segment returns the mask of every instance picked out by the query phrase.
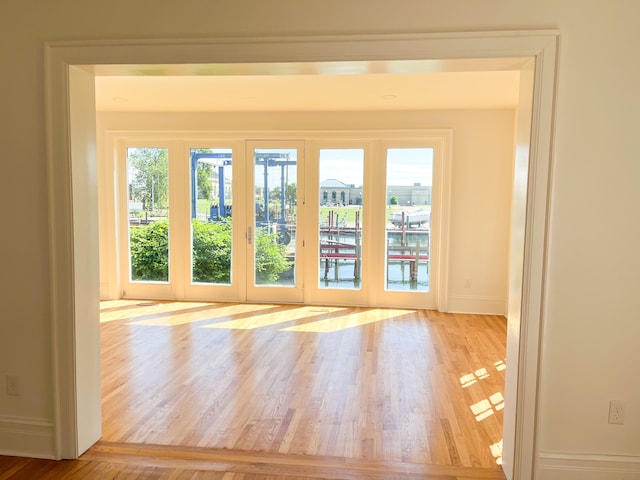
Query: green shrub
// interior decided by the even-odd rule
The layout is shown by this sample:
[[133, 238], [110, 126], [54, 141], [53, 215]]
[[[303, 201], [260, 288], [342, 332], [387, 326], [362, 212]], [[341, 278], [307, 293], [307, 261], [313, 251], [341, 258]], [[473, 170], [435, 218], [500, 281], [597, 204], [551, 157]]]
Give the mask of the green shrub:
[[[192, 223], [193, 227], [193, 282], [226, 284], [230, 283], [232, 236], [232, 226], [230, 221], [212, 222], [201, 222], [194, 219]], [[161, 220], [148, 225], [132, 228], [130, 232], [132, 279], [136, 281], [168, 281], [168, 220]], [[264, 229], [259, 229], [256, 238], [256, 256], [255, 263], [257, 284], [275, 283], [281, 274], [290, 268], [292, 264], [285, 256], [286, 246], [277, 243], [277, 234], [266, 233]]]
[[278, 233], [266, 233], [266, 228], [259, 228], [255, 239], [256, 245], [256, 256], [255, 261], [256, 283], [261, 284], [268, 284], [275, 283], [281, 274], [287, 270], [292, 266], [292, 262], [287, 259], [285, 255], [286, 251], [286, 246], [277, 242]]
[[168, 281], [168, 220], [162, 220], [143, 226], [131, 228], [130, 233], [130, 246], [131, 256], [132, 280], [137, 281]]
[[204, 223], [193, 219], [193, 282], [230, 284], [232, 233], [231, 221], [211, 222]]

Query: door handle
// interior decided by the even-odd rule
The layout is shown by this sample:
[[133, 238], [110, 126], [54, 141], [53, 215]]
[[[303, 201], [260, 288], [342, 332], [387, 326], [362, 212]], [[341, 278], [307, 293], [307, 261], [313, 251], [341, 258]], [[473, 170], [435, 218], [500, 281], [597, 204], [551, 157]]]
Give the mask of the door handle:
[[247, 241], [250, 246], [252, 243], [252, 227], [248, 227], [247, 230]]

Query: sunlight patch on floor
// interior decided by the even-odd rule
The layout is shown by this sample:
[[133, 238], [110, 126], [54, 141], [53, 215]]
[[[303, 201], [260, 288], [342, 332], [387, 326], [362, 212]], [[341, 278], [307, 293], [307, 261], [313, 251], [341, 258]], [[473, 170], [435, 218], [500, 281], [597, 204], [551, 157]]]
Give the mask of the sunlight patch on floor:
[[132, 303], [132, 305], [145, 304], [145, 306], [114, 311], [105, 311], [100, 314], [100, 321], [102, 323], [120, 320], [130, 320], [135, 321], [135, 318], [157, 314], [163, 314], [196, 308], [200, 308], [208, 306], [215, 308], [216, 304], [200, 302], [169, 302], [151, 303], [138, 300]]
[[263, 327], [301, 320], [323, 314], [338, 312], [346, 310], [344, 307], [328, 307], [320, 310], [316, 307], [300, 307], [276, 313], [263, 315], [253, 315], [249, 317], [204, 326], [204, 328], [229, 329], [251, 330]]
[[118, 300], [108, 300], [100, 301], [100, 310], [106, 310], [110, 309], [127, 307], [134, 306], [140, 303], [140, 300], [132, 300], [120, 299]]
[[506, 369], [506, 365], [504, 361], [502, 360], [499, 361], [494, 363], [494, 365], [497, 371], [502, 371]]
[[462, 388], [466, 388], [478, 382], [476, 380], [481, 380], [489, 377], [489, 374], [486, 368], [481, 368], [472, 373], [461, 376], [459, 380], [461, 384]]
[[351, 328], [365, 325], [416, 312], [411, 310], [381, 309], [373, 309], [366, 312], [358, 312], [321, 320], [283, 329], [283, 331], [321, 333], [329, 333]]
[[217, 307], [212, 304], [182, 304], [185, 309], [201, 306], [211, 305], [213, 308], [192, 312], [179, 313], [168, 316], [160, 316], [142, 320], [134, 320], [129, 324], [139, 326], [176, 326], [209, 320], [214, 321], [218, 319], [223, 319], [227, 317], [232, 318], [233, 315], [244, 314], [270, 309], [277, 308], [275, 305], [244, 305], [230, 304]]
[[470, 406], [471, 410], [475, 416], [477, 422], [481, 421], [504, 408], [504, 398], [501, 392], [497, 392], [489, 397], [488, 399], [484, 399]]
[[490, 446], [490, 450], [492, 455], [496, 460], [496, 464], [501, 465], [502, 465], [503, 442], [502, 438], [500, 441], [495, 443]]

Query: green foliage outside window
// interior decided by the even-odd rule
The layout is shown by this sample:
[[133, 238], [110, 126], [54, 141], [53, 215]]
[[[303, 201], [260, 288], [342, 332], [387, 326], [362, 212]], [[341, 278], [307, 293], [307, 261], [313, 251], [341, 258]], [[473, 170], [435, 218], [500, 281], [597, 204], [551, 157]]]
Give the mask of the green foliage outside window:
[[[231, 264], [232, 230], [231, 222], [203, 222], [193, 219], [193, 282], [225, 284], [231, 283]], [[169, 281], [168, 266], [168, 220], [162, 220], [150, 224], [132, 228], [130, 232], [130, 242], [132, 277], [133, 281]], [[257, 284], [275, 283], [281, 274], [293, 265], [285, 256], [287, 246], [277, 243], [277, 233], [267, 233], [262, 229], [258, 229], [256, 240], [256, 256], [255, 263]]]
[[231, 257], [232, 235], [231, 223], [226, 221], [205, 223], [193, 219], [193, 282], [227, 284], [231, 282]]
[[213, 173], [213, 167], [212, 165], [199, 162], [197, 166], [197, 195], [199, 199], [204, 199], [211, 200], [213, 191], [212, 177]]
[[168, 281], [169, 277], [168, 268], [168, 220], [162, 220], [146, 225], [130, 229], [130, 247], [132, 275], [132, 280], [137, 281]]
[[285, 255], [286, 251], [286, 246], [277, 242], [278, 233], [266, 233], [265, 227], [257, 230], [257, 234], [255, 239], [256, 245], [256, 255], [255, 260], [256, 284], [271, 284], [276, 282], [281, 274], [292, 266], [292, 262], [287, 259]]
[[168, 173], [168, 150], [161, 148], [129, 148], [128, 153], [129, 177], [129, 200], [142, 202], [143, 210], [149, 211], [168, 209], [169, 180]]

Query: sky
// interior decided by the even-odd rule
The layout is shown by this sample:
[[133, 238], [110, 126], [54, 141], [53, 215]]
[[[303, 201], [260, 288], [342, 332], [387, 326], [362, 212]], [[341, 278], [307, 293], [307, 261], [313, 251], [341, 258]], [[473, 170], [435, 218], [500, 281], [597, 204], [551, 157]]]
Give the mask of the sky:
[[[433, 165], [433, 148], [388, 148], [387, 153], [387, 185], [395, 186], [420, 184], [425, 185], [432, 185]], [[364, 149], [328, 148], [320, 150], [319, 173], [319, 182], [329, 179], [337, 179], [346, 184], [352, 184], [359, 188], [363, 183]], [[269, 174], [269, 184], [270, 188], [280, 185], [281, 178], [280, 167], [271, 167]], [[297, 160], [297, 151], [293, 149], [275, 149], [279, 152], [289, 153], [291, 160]], [[297, 168], [289, 165], [287, 175], [289, 182], [296, 178]], [[262, 183], [263, 167], [256, 167], [256, 181]], [[230, 178], [232, 169], [225, 169], [225, 177]], [[232, 153], [226, 149], [212, 149], [216, 152]]]
[[[387, 160], [387, 185], [413, 185], [417, 183], [424, 185], [432, 185], [433, 150], [429, 148], [395, 148], [388, 149]], [[320, 154], [320, 181], [331, 179], [336, 179], [348, 184], [353, 184], [357, 187], [362, 186], [363, 182], [362, 168], [364, 159], [364, 151], [360, 149], [321, 149]]]

